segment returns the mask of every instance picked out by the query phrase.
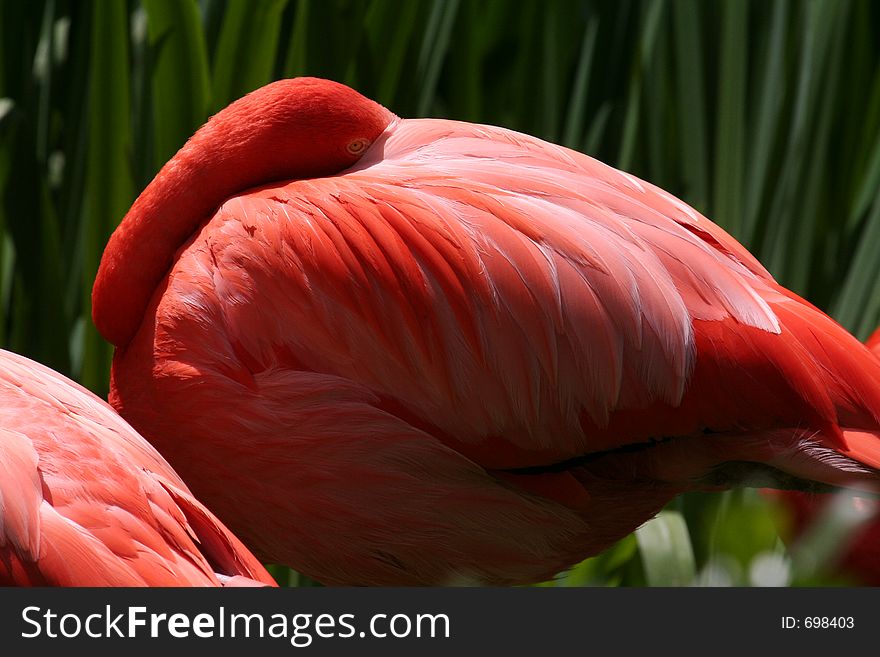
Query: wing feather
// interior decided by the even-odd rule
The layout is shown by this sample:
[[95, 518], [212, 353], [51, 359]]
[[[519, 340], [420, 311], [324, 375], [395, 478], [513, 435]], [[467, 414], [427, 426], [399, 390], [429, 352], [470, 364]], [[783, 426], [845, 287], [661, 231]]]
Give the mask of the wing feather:
[[348, 378], [488, 467], [533, 466], [529, 451], [559, 460], [644, 440], [711, 431], [791, 427], [807, 422], [833, 443], [842, 441], [838, 422], [874, 421], [868, 407], [880, 398], [880, 367], [866, 368], [843, 331], [810, 305], [782, 289], [747, 251], [722, 230], [664, 191], [581, 154], [503, 129], [437, 120], [403, 120], [394, 124], [357, 166], [339, 176], [267, 186], [228, 200], [182, 255], [168, 285], [174, 294], [188, 295], [187, 273], [210, 268], [217, 294], [236, 303], [213, 304], [210, 290], [202, 290], [201, 315], [221, 321], [231, 340], [228, 359], [243, 357], [257, 370], [283, 366]]
[[[59, 374], [14, 354], [0, 351], [0, 570], [1, 584], [43, 584], [69, 586], [220, 585], [213, 568], [217, 561], [230, 565], [230, 550], [238, 561], [226, 574], [253, 577], [269, 584], [269, 576], [249, 553], [217, 522], [210, 536], [194, 532], [182, 505], [209, 519], [214, 517], [193, 499], [169, 465], [105, 403]], [[218, 531], [231, 537], [226, 551], [214, 549], [215, 560], [209, 562], [202, 549], [202, 541], [215, 542]]]

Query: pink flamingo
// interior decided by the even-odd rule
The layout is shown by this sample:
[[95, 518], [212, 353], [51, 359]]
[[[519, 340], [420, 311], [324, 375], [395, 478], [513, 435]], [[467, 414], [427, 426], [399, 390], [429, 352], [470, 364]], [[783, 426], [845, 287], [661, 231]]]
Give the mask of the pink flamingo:
[[301, 77], [271, 84], [229, 105], [197, 132], [138, 198], [107, 245], [93, 292], [93, 321], [115, 346], [110, 402], [176, 466], [198, 495], [264, 560], [285, 563], [328, 584], [438, 584], [462, 579], [508, 585], [545, 579], [627, 535], [682, 491], [722, 489], [734, 485], [874, 487], [880, 466], [880, 363], [832, 319], [781, 286], [729, 235], [670, 194], [584, 155], [507, 129], [445, 120], [404, 120], [341, 84]]
[[166, 586], [273, 585], [273, 580], [257, 560], [191, 493], [165, 460], [102, 400], [61, 375], [26, 358], [0, 350], [0, 586]]

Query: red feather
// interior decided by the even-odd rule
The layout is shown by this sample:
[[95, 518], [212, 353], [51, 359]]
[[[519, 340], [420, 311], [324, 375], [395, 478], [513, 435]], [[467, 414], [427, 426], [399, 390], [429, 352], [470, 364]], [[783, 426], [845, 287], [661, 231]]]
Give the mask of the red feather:
[[218, 586], [230, 577], [266, 585], [274, 584], [267, 572], [237, 539], [195, 499], [164, 459], [105, 403], [81, 387], [45, 367], [9, 352], [0, 352], [0, 585], [109, 586]]

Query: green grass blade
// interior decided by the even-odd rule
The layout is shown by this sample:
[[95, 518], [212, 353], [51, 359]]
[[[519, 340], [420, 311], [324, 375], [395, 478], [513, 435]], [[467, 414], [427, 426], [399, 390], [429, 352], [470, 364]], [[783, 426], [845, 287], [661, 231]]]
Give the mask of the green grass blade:
[[605, 134], [611, 116], [612, 108], [609, 103], [603, 103], [598, 110], [592, 119], [584, 141], [583, 152], [587, 153], [594, 156], [598, 156], [600, 145]]
[[632, 171], [636, 148], [636, 141], [639, 124], [639, 119], [642, 103], [641, 99], [643, 83], [643, 78], [653, 56], [657, 37], [666, 5], [663, 0], [656, 0], [643, 5], [644, 10], [642, 14], [641, 27], [638, 49], [638, 54], [633, 63], [633, 68], [630, 74], [624, 121], [618, 156], [616, 166], [627, 171]]
[[[7, 331], [12, 315], [11, 295], [15, 274], [15, 253], [12, 240], [7, 233], [5, 203], [0, 203], [0, 346], [7, 344]], [[10, 98], [0, 98], [0, 190], [5, 190], [10, 169], [13, 163], [10, 150], [11, 138], [11, 116], [16, 105]]]
[[226, 7], [213, 66], [213, 83], [211, 103], [214, 111], [221, 109], [234, 100], [268, 83], [273, 79], [281, 25], [281, 16], [288, 0], [231, 0]]
[[817, 143], [814, 139], [820, 118], [820, 94], [824, 92], [824, 63], [828, 61], [828, 53], [841, 11], [847, 5], [821, 0], [804, 7], [803, 28], [803, 44], [799, 66], [797, 89], [780, 178], [770, 208], [767, 226], [767, 239], [762, 250], [762, 261], [782, 283], [797, 292], [805, 294], [807, 282], [803, 264], [810, 256], [804, 252], [812, 247], [815, 227], [801, 222], [800, 217], [802, 196], [807, 187], [808, 164], [815, 155], [809, 150]]
[[[805, 293], [812, 288], [815, 299], [826, 292], [820, 285], [811, 284], [811, 276], [815, 277], [815, 262], [825, 262], [825, 257], [816, 258], [816, 254], [828, 250], [829, 240], [819, 241], [826, 227], [828, 215], [844, 217], [845, 208], [831, 208], [828, 203], [829, 195], [822, 186], [822, 178], [828, 174], [826, 164], [829, 159], [829, 143], [838, 90], [841, 79], [841, 66], [844, 43], [842, 38], [835, 38], [833, 32], [829, 38], [828, 52], [824, 62], [826, 67], [821, 93], [815, 100], [818, 105], [816, 122], [813, 128], [812, 142], [807, 164], [804, 184], [798, 196], [799, 204], [795, 231], [789, 246], [788, 281], [793, 288]], [[835, 31], [840, 31], [845, 23], [840, 19], [829, 22]]]
[[82, 242], [83, 246], [82, 281], [82, 314], [87, 320], [84, 336], [81, 382], [101, 394], [107, 393], [111, 349], [91, 324], [91, 290], [103, 248], [113, 229], [122, 218], [133, 200], [134, 192], [131, 172], [130, 147], [131, 141], [128, 54], [128, 17], [123, 3], [104, 2], [93, 5], [92, 33], [101, 37], [92, 39], [89, 109], [89, 141]]
[[553, 142], [558, 141], [559, 99], [561, 83], [559, 73], [561, 68], [559, 50], [560, 28], [559, 24], [562, 5], [557, 2], [547, 6], [543, 12], [541, 65], [539, 79], [541, 92], [535, 100], [539, 103], [541, 114], [541, 128], [538, 136]]
[[880, 229], [880, 193], [876, 193], [874, 202], [849, 270], [838, 297], [832, 307], [833, 314], [840, 323], [854, 331], [863, 340], [877, 325], [876, 305], [880, 303]]
[[57, 154], [62, 155], [64, 164], [61, 189], [57, 191], [57, 205], [62, 224], [61, 235], [66, 261], [64, 273], [66, 277], [64, 299], [73, 319], [80, 307], [82, 282], [83, 240], [82, 226], [84, 205], [85, 182], [88, 163], [89, 133], [88, 117], [90, 93], [91, 60], [91, 14], [87, 12], [71, 25], [69, 49], [66, 55], [64, 81], [64, 103], [59, 113], [64, 117], [64, 137], [57, 145]]
[[679, 0], [673, 3], [674, 30], [678, 100], [677, 111], [681, 136], [682, 162], [684, 181], [684, 196], [690, 204], [702, 212], [707, 212], [709, 197], [709, 175], [705, 93], [704, 82], [702, 34], [699, 29], [700, 19], [700, 6], [696, 0]]
[[[877, 190], [880, 189], [880, 131], [878, 131], [872, 148], [870, 160], [855, 197], [855, 201], [853, 206], [853, 210], [848, 220], [848, 225], [852, 225], [865, 214], [871, 204]], [[878, 84], [880, 84], [880, 74], [878, 74]]]
[[11, 294], [14, 278], [15, 256], [12, 242], [4, 230], [0, 230], [0, 344], [6, 344], [7, 338], [7, 324], [10, 317], [11, 303]]
[[[494, 0], [486, 3], [467, 2], [462, 5], [457, 24], [460, 37], [450, 51], [446, 66], [447, 76], [456, 82], [449, 90], [447, 97], [448, 106], [444, 113], [464, 120], [475, 121], [485, 120], [486, 74], [485, 58], [500, 23], [498, 19], [493, 19], [493, 12], [498, 8]], [[418, 29], [414, 27], [415, 36], [418, 36]]]
[[[370, 2], [345, 2], [341, 0], [330, 1], [326, 0], [316, 1], [309, 0], [297, 4], [293, 10], [290, 33], [283, 35], [283, 42], [287, 44], [287, 51], [284, 60], [283, 75], [287, 77], [306, 75], [328, 78], [343, 82], [369, 93], [369, 87], [363, 88], [359, 80], [362, 76], [369, 79], [369, 75], [361, 72], [369, 69], [370, 62], [366, 61], [367, 52], [363, 46], [365, 39], [365, 18], [370, 7]], [[379, 63], [384, 56], [384, 52], [379, 52]]]
[[646, 158], [647, 168], [643, 169], [643, 173], [652, 183], [664, 188], [671, 188], [676, 177], [672, 174], [677, 165], [677, 158], [671, 155], [678, 150], [677, 144], [673, 145], [671, 138], [673, 131], [669, 129], [668, 114], [665, 110], [668, 98], [672, 97], [670, 76], [658, 73], [670, 69], [671, 48], [669, 30], [661, 29], [658, 33], [650, 66], [644, 79], [643, 88], [643, 118], [644, 136], [641, 141], [646, 149]]
[[[880, 272], [873, 278], [873, 284], [867, 294], [867, 301], [861, 314], [861, 318], [854, 331], [856, 335], [865, 339], [878, 328], [880, 328]], [[879, 246], [875, 242], [875, 246]]]
[[586, 119], [586, 107], [587, 95], [596, 47], [596, 41], [599, 25], [598, 17], [593, 16], [588, 22], [583, 37], [579, 59], [574, 79], [573, 88], [567, 111], [562, 143], [571, 148], [578, 149], [583, 142]]
[[773, 11], [766, 50], [761, 62], [757, 67], [761, 81], [752, 108], [752, 119], [750, 123], [751, 139], [746, 177], [744, 222], [741, 234], [745, 244], [749, 245], [755, 242], [761, 204], [773, 180], [768, 173], [772, 150], [779, 124], [784, 96], [781, 92], [785, 87], [784, 72], [784, 59], [789, 16], [787, 0], [779, 0], [772, 5]]
[[284, 71], [284, 77], [297, 77], [310, 73], [308, 65], [308, 39], [310, 24], [310, 11], [312, 4], [311, 0], [301, 0], [296, 4], [293, 25], [285, 58]]
[[365, 19], [366, 36], [375, 61], [381, 63], [375, 95], [375, 100], [390, 107], [397, 95], [405, 63], [406, 54], [416, 32], [419, 4], [415, 2], [400, 3], [396, 0], [373, 0]]
[[714, 165], [713, 220], [737, 236], [742, 234], [744, 160], [745, 156], [745, 131], [744, 120], [746, 104], [746, 51], [748, 19], [748, 4], [744, 2], [724, 2], [722, 8], [721, 49], [718, 78], [718, 120], [716, 134], [716, 153]]
[[728, 558], [734, 560], [738, 566], [738, 572], [745, 575], [755, 557], [773, 551], [779, 539], [775, 515], [765, 499], [754, 489], [740, 489], [727, 492], [712, 518], [711, 538], [708, 557], [719, 563]]
[[643, 525], [635, 533], [648, 586], [688, 586], [695, 580], [696, 568], [691, 541], [686, 522], [679, 512], [664, 510], [655, 518]]
[[415, 115], [420, 117], [428, 115], [433, 104], [436, 93], [438, 80], [443, 63], [449, 48], [452, 29], [460, 4], [459, 0], [448, 0], [444, 2], [437, 2], [433, 4], [423, 43], [417, 62], [417, 75], [421, 86]]
[[52, 102], [52, 58], [56, 4], [50, 1], [42, 6], [35, 4], [28, 7], [29, 17], [40, 28], [34, 35], [34, 48], [27, 47], [28, 67], [32, 75], [30, 82], [17, 89], [18, 97], [9, 107], [4, 128], [9, 130], [3, 141], [7, 160], [3, 214], [6, 234], [11, 238], [15, 256], [16, 270], [11, 295], [12, 315], [8, 338], [8, 346], [63, 372], [69, 371], [69, 357], [66, 335], [69, 319], [63, 296], [63, 259], [61, 254], [58, 218], [51, 197], [48, 161], [48, 142], [50, 130], [49, 108]]
[[[134, 10], [131, 16], [131, 38], [130, 42], [132, 86], [131, 101], [132, 110], [131, 125], [133, 138], [132, 143], [132, 173], [136, 191], [147, 186], [154, 176], [160, 163], [154, 162], [153, 111], [152, 57], [147, 12], [142, 4]], [[160, 116], [159, 123], [164, 119]]]
[[629, 535], [601, 554], [585, 560], [551, 582], [543, 585], [568, 587], [589, 586], [618, 586], [624, 583], [633, 562], [638, 560], [638, 545], [634, 535]]
[[158, 170], [186, 141], [208, 117], [210, 84], [206, 45], [197, 0], [142, 0], [147, 13], [152, 67], [152, 83], [154, 150], [154, 169]]
[[[223, 20], [223, 16], [229, 1], [230, 0], [199, 0], [201, 9], [203, 33], [205, 37], [209, 61], [214, 61], [217, 50]], [[308, 0], [301, 0], [302, 3]]]
[[36, 154], [39, 162], [45, 166], [48, 157], [49, 119], [50, 98], [52, 87], [52, 75], [53, 71], [52, 56], [54, 49], [54, 38], [55, 4], [54, 0], [48, 0], [45, 6], [41, 31], [41, 36], [34, 62], [33, 76], [38, 88], [37, 118]]

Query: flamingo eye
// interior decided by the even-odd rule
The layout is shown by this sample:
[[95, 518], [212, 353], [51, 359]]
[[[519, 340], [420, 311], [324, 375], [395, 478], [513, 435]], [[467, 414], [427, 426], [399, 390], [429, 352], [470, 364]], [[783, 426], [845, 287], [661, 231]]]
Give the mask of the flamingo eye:
[[369, 139], [363, 138], [358, 138], [348, 143], [346, 147], [347, 152], [353, 155], [358, 155], [364, 152], [368, 148], [371, 143]]

